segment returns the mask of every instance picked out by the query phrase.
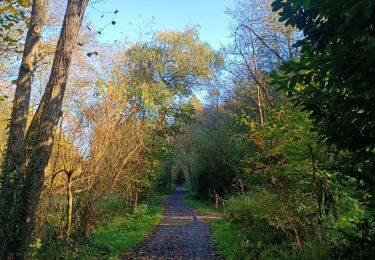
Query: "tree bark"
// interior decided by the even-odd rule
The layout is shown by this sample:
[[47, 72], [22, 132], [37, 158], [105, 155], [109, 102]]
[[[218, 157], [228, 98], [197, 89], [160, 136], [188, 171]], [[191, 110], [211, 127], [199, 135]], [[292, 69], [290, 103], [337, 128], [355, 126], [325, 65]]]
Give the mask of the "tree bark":
[[20, 175], [24, 176], [22, 188], [19, 198], [16, 204], [15, 216], [16, 221], [7, 238], [13, 244], [12, 248], [4, 258], [25, 259], [27, 254], [42, 189], [44, 182], [44, 171], [49, 159], [52, 150], [55, 131], [62, 113], [61, 108], [65, 91], [74, 48], [76, 44], [84, 13], [89, 0], [68, 0], [67, 7], [58, 43], [56, 49], [50, 77], [40, 104], [28, 130], [25, 137], [22, 154], [22, 160], [20, 168]]
[[8, 229], [13, 221], [11, 212], [14, 210], [14, 203], [18, 192], [21, 179], [16, 172], [21, 162], [20, 162], [22, 147], [26, 130], [30, 100], [32, 80], [34, 72], [36, 60], [39, 52], [42, 28], [44, 23], [46, 7], [45, 0], [33, 0], [30, 21], [25, 41], [25, 45], [17, 81], [11, 117], [9, 124], [9, 134], [2, 169], [0, 184], [1, 189], [0, 194], [0, 259], [4, 259], [4, 251], [10, 246], [5, 238], [8, 234]]
[[13, 107], [9, 127], [9, 135], [7, 144], [7, 148], [4, 160], [7, 167], [13, 170], [18, 166], [17, 164], [20, 160], [23, 140], [25, 135], [30, 99], [32, 79], [35, 67], [36, 59], [38, 55], [40, 43], [42, 27], [45, 19], [45, 0], [34, 0], [32, 6], [32, 13], [30, 19], [30, 23], [25, 42], [22, 60], [19, 70], [19, 73], [16, 86], [15, 96], [13, 102]]

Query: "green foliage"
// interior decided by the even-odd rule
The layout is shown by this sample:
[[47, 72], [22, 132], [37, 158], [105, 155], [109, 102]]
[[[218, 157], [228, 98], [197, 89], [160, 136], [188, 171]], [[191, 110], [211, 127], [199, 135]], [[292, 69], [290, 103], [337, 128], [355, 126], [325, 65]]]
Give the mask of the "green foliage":
[[23, 23], [28, 21], [28, 16], [27, 11], [31, 4], [31, 0], [5, 0], [0, 3], [0, 42], [1, 52], [3, 56], [5, 54], [2, 52], [18, 45], [20, 36], [24, 33]]
[[[322, 259], [347, 254], [349, 242], [361, 236], [361, 224], [365, 217], [364, 206], [355, 194], [356, 179], [345, 177], [338, 177], [341, 165], [348, 157], [348, 153], [341, 152], [319, 141], [318, 136], [312, 129], [312, 124], [308, 113], [299, 111], [288, 104], [267, 111], [267, 121], [262, 125], [256, 124], [250, 117], [243, 115], [240, 122], [247, 130], [227, 122], [233, 122], [222, 114], [211, 117], [197, 137], [199, 148], [195, 157], [195, 172], [202, 174], [196, 176], [198, 197], [202, 197], [200, 187], [209, 183], [204, 189], [226, 187], [226, 196], [231, 195], [226, 204], [227, 219], [211, 223], [215, 240], [222, 253], [229, 259], [249, 259], [253, 258], [270, 259]], [[202, 211], [212, 208], [212, 204], [205, 207], [202, 203], [192, 202], [188, 196], [187, 201]], [[236, 196], [233, 188], [240, 192]], [[234, 134], [230, 132], [235, 131], [240, 134]]]
[[[218, 248], [220, 253], [227, 259], [233, 260], [238, 259], [296, 259], [330, 259], [325, 249], [322, 245], [312, 243], [304, 244], [301, 248], [292, 250], [291, 248], [284, 244], [276, 245], [265, 244], [260, 238], [266, 238], [260, 233], [255, 233], [251, 236], [250, 232], [242, 227], [244, 226], [230, 224], [229, 220], [226, 218], [219, 220], [210, 222], [210, 226], [212, 230], [214, 241]], [[251, 232], [260, 232], [264, 231], [263, 223], [257, 223], [259, 229], [258, 231], [255, 227]], [[249, 236], [258, 239], [254, 241], [249, 240]]]
[[[237, 229], [233, 234], [240, 233], [236, 239], [238, 247], [254, 255], [250, 257], [261, 256], [262, 259], [325, 259], [333, 257], [337, 254], [343, 254], [346, 250], [347, 243], [351, 236], [359, 234], [358, 225], [359, 221], [363, 218], [363, 209], [359, 208], [358, 202], [347, 196], [343, 193], [342, 201], [339, 206], [342, 211], [337, 221], [327, 216], [323, 225], [316, 222], [315, 216], [306, 216], [306, 211], [302, 208], [296, 210], [291, 207], [293, 204], [289, 201], [289, 205], [285, 204], [284, 198], [280, 198], [279, 194], [265, 190], [261, 190], [257, 192], [251, 192], [245, 195], [235, 196], [229, 200], [227, 209], [229, 216], [228, 222], [231, 223], [232, 229]], [[296, 231], [299, 235], [299, 238], [303, 240], [301, 245], [296, 245]], [[243, 218], [242, 212], [251, 215], [250, 221], [244, 222], [243, 221], [250, 218]], [[241, 221], [236, 221], [235, 216], [241, 216]]]
[[141, 205], [137, 215], [121, 217], [110, 220], [105, 220], [102, 225], [91, 234], [89, 241], [89, 248], [90, 248], [106, 258], [115, 257], [128, 250], [137, 244], [149, 234], [160, 221], [162, 217], [163, 208], [159, 199], [157, 204], [149, 207], [146, 205]]
[[229, 130], [230, 124], [233, 122], [229, 115], [212, 109], [206, 109], [205, 120], [202, 126], [202, 131], [196, 137], [198, 145], [196, 153], [194, 157], [194, 180], [196, 184], [196, 191], [198, 196], [206, 199], [215, 192], [222, 196], [229, 193], [232, 184], [236, 174], [237, 167], [240, 163], [238, 162], [240, 158], [238, 155], [237, 147], [233, 142]]
[[314, 124], [319, 133], [331, 143], [336, 144], [339, 148], [367, 152], [373, 159], [375, 123], [373, 119], [375, 115], [375, 91], [373, 87], [375, 83], [374, 75], [375, 69], [375, 3], [371, 1], [348, 1], [344, 3], [332, 0], [314, 1], [276, 0], [273, 4], [274, 11], [280, 11], [280, 20], [303, 31], [305, 37], [295, 44], [301, 49], [301, 56], [298, 61], [285, 63], [281, 68], [283, 74], [275, 78], [275, 84], [288, 91], [295, 103], [301, 105], [304, 110], [311, 111], [311, 116], [314, 120]]
[[116, 196], [102, 202], [102, 207], [108, 211], [117, 212], [117, 216], [113, 217], [109, 214], [105, 215], [89, 237], [87, 241], [83, 240], [68, 240], [59, 238], [54, 235], [56, 227], [52, 219], [48, 224], [44, 240], [36, 239], [32, 247], [30, 255], [30, 259], [98, 259], [116, 259], [124, 252], [137, 244], [149, 234], [160, 221], [163, 214], [163, 207], [161, 203], [161, 197], [156, 198], [148, 204], [141, 204], [136, 214], [129, 214], [123, 209], [119, 212], [118, 205], [121, 200]]
[[[213, 239], [221, 255], [228, 259], [330, 259], [326, 246], [319, 241], [311, 241], [304, 243], [299, 249], [287, 243], [287, 238], [274, 227], [264, 219], [267, 217], [266, 210], [268, 213], [273, 211], [272, 207], [278, 206], [269, 202], [271, 200], [262, 194], [253, 193], [245, 196], [236, 196], [230, 199], [227, 206], [227, 211], [231, 212], [240, 210], [245, 211], [252, 210], [256, 216], [253, 220], [251, 224], [244, 225], [243, 223], [232, 223], [231, 219], [229, 216], [214, 220], [209, 222], [212, 233]], [[214, 204], [206, 201], [197, 200], [191, 193], [184, 198], [184, 201], [196, 208], [200, 214], [206, 215], [214, 212]]]
[[251, 259], [253, 256], [246, 246], [246, 235], [243, 231], [243, 228], [239, 226], [235, 226], [231, 225], [228, 219], [223, 219], [219, 220], [210, 222], [210, 226], [212, 230], [213, 239], [220, 253], [227, 259], [233, 260], [236, 259]]
[[206, 80], [212, 76], [216, 67], [220, 66], [222, 62], [222, 58], [212, 50], [210, 46], [205, 43], [200, 42], [198, 31], [194, 28], [188, 28], [182, 32], [174, 31], [158, 32], [150, 42], [146, 43], [136, 43], [123, 53], [122, 60], [116, 67], [113, 77], [113, 84], [121, 87], [116, 95], [128, 96], [128, 100], [136, 111], [154, 115], [154, 113], [161, 114], [181, 113], [190, 109], [179, 99], [186, 97], [192, 93], [192, 89], [201, 81]]
[[[340, 156], [336, 160], [335, 172], [330, 172], [327, 168], [324, 174], [330, 176], [331, 184], [338, 181], [347, 183], [353, 189], [348, 193], [341, 193], [344, 199], [355, 208], [351, 202], [361, 200], [366, 207], [360, 207], [353, 211], [348, 216], [344, 215], [336, 224], [335, 229], [345, 234], [346, 241], [340, 248], [348, 247], [347, 253], [352, 255], [362, 250], [361, 255], [372, 255], [375, 247], [367, 247], [374, 238], [373, 226], [374, 218], [374, 194], [373, 190], [375, 162], [375, 120], [375, 109], [373, 105], [375, 101], [374, 78], [375, 66], [375, 5], [374, 1], [350, 1], [340, 2], [331, 0], [315, 1], [277, 0], [273, 2], [273, 9], [279, 12], [280, 18], [287, 26], [291, 26], [303, 31], [304, 37], [294, 45], [300, 49], [301, 55], [298, 60], [285, 63], [280, 67], [280, 71], [273, 76], [273, 83], [283, 90], [287, 92], [297, 106], [308, 112], [321, 139], [340, 150]], [[344, 204], [338, 207], [346, 208]]]
[[[267, 123], [263, 126], [257, 126], [250, 123], [251, 134], [249, 139], [258, 147], [244, 158], [248, 165], [247, 169], [250, 174], [248, 181], [255, 193], [251, 193], [245, 197], [243, 202], [237, 201], [243, 210], [250, 209], [255, 220], [263, 217], [264, 227], [271, 226], [273, 231], [279, 229], [278, 233], [284, 236], [285, 245], [288, 240], [292, 243], [308, 243], [320, 244], [332, 255], [345, 251], [345, 241], [361, 235], [360, 226], [365, 216], [364, 206], [355, 195], [356, 179], [338, 176], [340, 162], [345, 161], [347, 154], [338, 151], [320, 142], [315, 133], [311, 131], [311, 124], [307, 113], [284, 107], [269, 114]], [[272, 234], [265, 236], [271, 238]], [[262, 231], [264, 235], [267, 231]]]

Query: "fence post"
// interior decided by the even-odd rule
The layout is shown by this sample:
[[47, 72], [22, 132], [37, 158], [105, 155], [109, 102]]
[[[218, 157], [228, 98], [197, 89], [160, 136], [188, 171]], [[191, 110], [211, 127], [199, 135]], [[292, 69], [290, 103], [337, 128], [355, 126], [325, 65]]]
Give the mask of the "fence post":
[[217, 193], [215, 191], [215, 200], [216, 212], [218, 215], [219, 205], [219, 197]]

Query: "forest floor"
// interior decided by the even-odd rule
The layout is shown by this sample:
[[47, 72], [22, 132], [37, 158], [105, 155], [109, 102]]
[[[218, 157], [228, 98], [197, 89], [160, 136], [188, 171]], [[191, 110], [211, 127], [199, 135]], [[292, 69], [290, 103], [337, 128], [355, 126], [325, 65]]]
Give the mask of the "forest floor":
[[176, 188], [176, 193], [165, 198], [164, 202], [166, 206], [164, 219], [158, 226], [152, 234], [142, 242], [131, 250], [123, 255], [121, 259], [210, 259], [223, 259], [218, 253], [213, 242], [209, 226], [207, 224], [205, 220], [216, 217], [211, 215], [199, 215], [194, 208], [183, 201], [183, 197], [187, 194], [183, 188]]

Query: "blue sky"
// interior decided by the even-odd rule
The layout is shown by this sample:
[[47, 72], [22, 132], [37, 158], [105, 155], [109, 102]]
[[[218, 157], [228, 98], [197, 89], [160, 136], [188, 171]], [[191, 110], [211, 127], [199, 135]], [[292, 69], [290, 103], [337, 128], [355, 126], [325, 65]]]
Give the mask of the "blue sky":
[[[120, 10], [115, 18], [116, 26], [110, 24], [104, 29], [99, 39], [103, 42], [113, 42], [116, 40], [123, 40], [127, 37], [132, 40], [137, 40], [142, 39], [142, 31], [174, 29], [182, 30], [189, 25], [200, 25], [200, 37], [202, 41], [207, 42], [215, 49], [219, 49], [221, 44], [226, 45], [229, 41], [228, 36], [230, 33], [228, 28], [231, 20], [229, 16], [225, 14], [225, 8], [233, 6], [234, 0], [105, 0], [88, 8], [88, 16], [96, 28], [101, 28], [112, 21], [114, 10]], [[102, 15], [100, 12], [104, 12], [104, 17]]]

